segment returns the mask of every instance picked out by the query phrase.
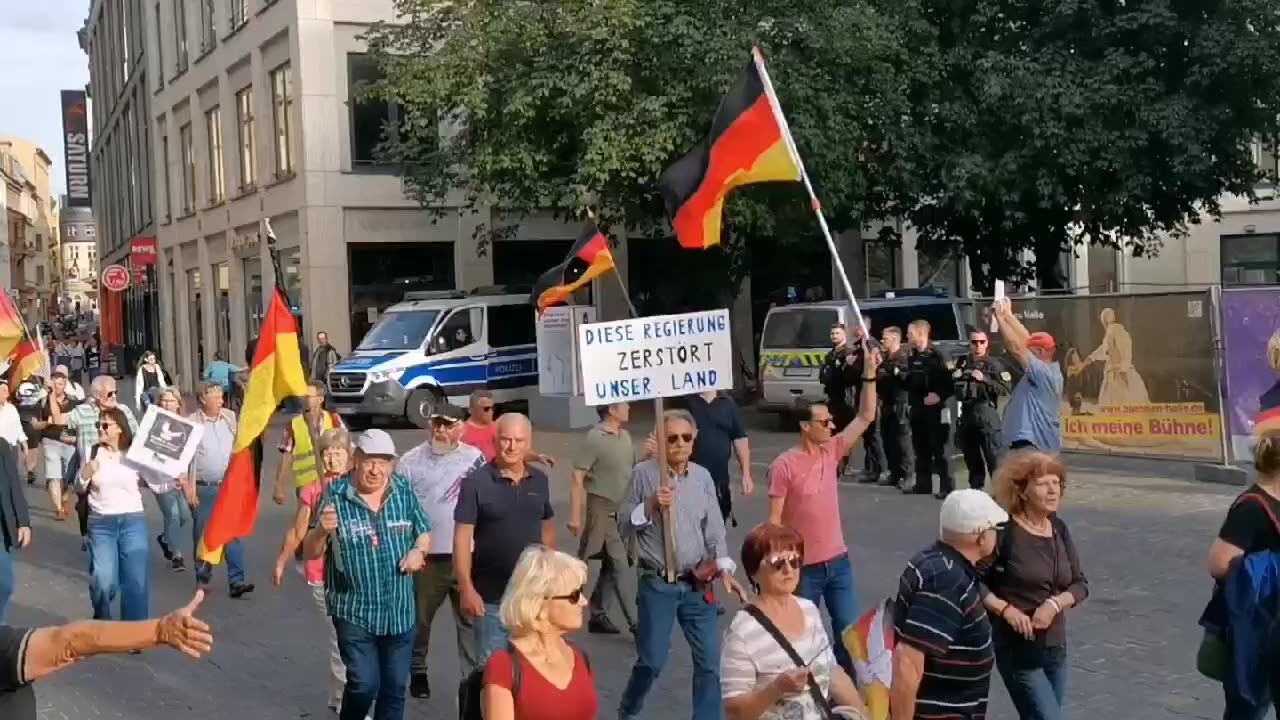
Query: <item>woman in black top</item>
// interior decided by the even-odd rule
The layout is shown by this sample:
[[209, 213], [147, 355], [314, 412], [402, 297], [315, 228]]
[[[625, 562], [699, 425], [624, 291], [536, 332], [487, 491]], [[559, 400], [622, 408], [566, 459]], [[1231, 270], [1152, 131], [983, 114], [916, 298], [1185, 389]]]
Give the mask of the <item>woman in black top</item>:
[[[1254, 465], [1258, 475], [1256, 482], [1237, 498], [1232, 505], [1210, 550], [1208, 560], [1208, 570], [1214, 580], [1220, 582], [1226, 579], [1232, 568], [1243, 556], [1263, 551], [1280, 551], [1280, 445], [1280, 431], [1273, 431], [1259, 437], [1254, 449]], [[1254, 720], [1267, 714], [1268, 706], [1257, 707], [1250, 700], [1238, 696], [1234, 682], [1228, 681], [1223, 683], [1225, 697], [1225, 720]], [[1265, 677], [1280, 668], [1272, 668], [1263, 672]]]
[[1088, 595], [1088, 585], [1066, 524], [1057, 516], [1066, 482], [1066, 470], [1059, 456], [1038, 451], [1020, 451], [1008, 456], [997, 473], [993, 495], [1010, 514], [1011, 522], [998, 536], [996, 554], [983, 570], [987, 590], [983, 603], [999, 622], [992, 622], [997, 667], [1021, 720], [1060, 720], [1066, 681], [1066, 611], [1081, 604]]

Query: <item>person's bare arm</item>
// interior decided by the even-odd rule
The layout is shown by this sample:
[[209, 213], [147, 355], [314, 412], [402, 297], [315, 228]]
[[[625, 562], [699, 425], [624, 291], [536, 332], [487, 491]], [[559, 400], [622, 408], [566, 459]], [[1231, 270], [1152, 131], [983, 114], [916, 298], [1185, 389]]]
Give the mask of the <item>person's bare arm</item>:
[[572, 474], [572, 480], [570, 490], [570, 518], [568, 522], [568, 528], [573, 536], [579, 536], [584, 527], [586, 495], [585, 485], [587, 471], [575, 468]]
[[293, 526], [286, 531], [279, 558], [286, 559], [295, 553], [306, 537], [311, 518], [311, 510], [306, 504], [300, 504], [298, 508]]
[[743, 481], [743, 490], [744, 494], [750, 494], [754, 489], [754, 484], [751, 469], [751, 457], [749, 439], [745, 437], [733, 439], [733, 449], [740, 468]]
[[282, 455], [280, 464], [276, 474], [273, 495], [274, 501], [278, 504], [282, 504], [286, 494], [286, 490], [290, 473], [293, 465], [293, 451], [292, 449]]
[[1230, 543], [1220, 539], [1215, 539], [1208, 556], [1208, 566], [1209, 574], [1216, 580], [1222, 580], [1226, 578], [1235, 562], [1244, 555], [1244, 550]]
[[851, 707], [866, 713], [867, 709], [864, 701], [857, 689], [856, 684], [838, 665], [832, 669], [830, 686], [833, 705]]
[[1024, 369], [1029, 365], [1031, 356], [1030, 350], [1027, 345], [1030, 334], [1013, 312], [1011, 302], [1006, 298], [998, 301], [993, 305], [993, 311], [998, 321], [999, 329], [1007, 350], [1019, 363]]
[[769, 516], [768, 523], [775, 525], [781, 525], [783, 512], [785, 507], [786, 500], [785, 496], [771, 496], [769, 506]]
[[894, 646], [893, 659], [893, 671], [890, 692], [890, 706], [891, 720], [913, 720], [919, 687], [923, 677], [925, 656], [921, 650], [906, 643], [899, 643]]
[[472, 578], [472, 560], [474, 529], [474, 525], [463, 523], [456, 523], [454, 531], [453, 560], [454, 573], [460, 590], [474, 590]]
[[514, 707], [514, 701], [511, 691], [506, 688], [490, 684], [483, 687], [482, 696], [482, 717], [486, 720], [514, 720], [515, 716]]
[[557, 533], [554, 520], [549, 519], [542, 522], [541, 532], [542, 544], [548, 548], [555, 549], [557, 542]]

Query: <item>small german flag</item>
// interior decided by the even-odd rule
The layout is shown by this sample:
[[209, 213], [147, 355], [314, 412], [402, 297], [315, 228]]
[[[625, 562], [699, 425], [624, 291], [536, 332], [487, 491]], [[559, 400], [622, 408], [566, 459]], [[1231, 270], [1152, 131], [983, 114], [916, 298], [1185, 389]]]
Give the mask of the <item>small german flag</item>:
[[17, 346], [9, 357], [10, 363], [7, 374], [7, 381], [11, 394], [15, 396], [18, 388], [21, 383], [40, 369], [43, 363], [42, 353], [37, 343], [30, 339], [26, 339]]
[[574, 244], [563, 262], [547, 271], [537, 279], [529, 302], [536, 307], [539, 313], [549, 307], [565, 303], [574, 292], [615, 267], [614, 261], [606, 238], [594, 223], [588, 223]]
[[772, 94], [761, 56], [754, 51], [752, 60], [722, 101], [714, 117], [709, 135], [689, 152], [668, 168], [659, 179], [659, 189], [681, 246], [688, 249], [705, 249], [720, 243], [724, 197], [736, 187], [763, 182], [800, 181], [800, 164], [790, 148], [781, 110]]

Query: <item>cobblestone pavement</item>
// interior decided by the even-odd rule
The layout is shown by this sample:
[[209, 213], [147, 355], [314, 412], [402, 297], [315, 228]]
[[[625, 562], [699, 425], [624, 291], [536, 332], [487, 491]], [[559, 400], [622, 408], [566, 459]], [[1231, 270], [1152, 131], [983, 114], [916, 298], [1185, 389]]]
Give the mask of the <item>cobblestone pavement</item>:
[[[1080, 547], [1093, 594], [1070, 618], [1069, 718], [1103, 718], [1122, 713], [1126, 720], [1221, 716], [1219, 690], [1194, 673], [1193, 658], [1199, 635], [1196, 621], [1209, 589], [1203, 558], [1234, 490], [1182, 480], [1080, 472], [1070, 476], [1065, 516]], [[324, 693], [327, 655], [323, 623], [299, 577], [291, 576], [281, 590], [270, 586], [269, 570], [289, 513], [264, 497], [256, 534], [247, 544], [248, 572], [259, 588], [244, 600], [229, 600], [220, 571], [202, 613], [216, 628], [216, 649], [206, 662], [193, 663], [166, 649], [138, 656], [100, 658], [71, 669], [38, 685], [42, 719], [167, 720], [173, 716], [192, 720], [325, 718]], [[906, 497], [882, 488], [848, 486], [841, 494], [845, 530], [864, 607], [893, 591], [904, 560], [936, 535], [937, 502], [927, 497]], [[9, 620], [16, 625], [52, 624], [89, 615], [85, 564], [74, 522], [55, 523], [39, 487], [27, 489], [35, 511], [34, 546], [17, 554], [18, 586]], [[451, 620], [443, 609], [433, 634], [432, 675], [436, 695], [428, 701], [409, 699], [409, 718], [447, 718], [457, 716], [453, 700], [457, 671]], [[578, 640], [590, 651], [602, 698], [602, 717], [611, 717], [634, 657], [626, 637], [584, 636]], [[680, 717], [689, 714], [689, 659], [684, 639], [675, 639], [671, 662], [648, 701], [646, 717]], [[153, 544], [152, 609], [156, 614], [185, 603], [194, 587], [191, 573], [175, 574], [163, 567]], [[540, 432], [534, 440], [539, 449], [564, 459], [555, 472], [558, 511], [563, 507], [573, 435]], [[763, 484], [765, 466], [793, 437], [775, 432], [752, 433], [757, 482]], [[731, 531], [731, 548], [766, 512], [763, 498], [738, 498], [741, 527]], [[993, 718], [1014, 717], [998, 678], [993, 687]], [[402, 451], [416, 442], [417, 431], [393, 431]], [[158, 515], [148, 499], [148, 516], [158, 529]], [[271, 452], [266, 471], [273, 472], [279, 455]], [[278, 439], [278, 424], [269, 439]]]

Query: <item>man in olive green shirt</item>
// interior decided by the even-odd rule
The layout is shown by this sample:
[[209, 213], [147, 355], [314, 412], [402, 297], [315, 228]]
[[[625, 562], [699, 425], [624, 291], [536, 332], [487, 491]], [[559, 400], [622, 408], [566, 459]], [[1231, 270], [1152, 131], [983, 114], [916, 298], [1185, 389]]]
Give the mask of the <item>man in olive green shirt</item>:
[[599, 555], [602, 562], [601, 572], [591, 598], [591, 617], [587, 629], [592, 633], [615, 634], [620, 632], [610, 619], [609, 607], [620, 610], [634, 636], [637, 621], [635, 576], [630, 564], [628, 554], [618, 529], [617, 508], [627, 489], [636, 459], [632, 438], [624, 426], [629, 418], [629, 405], [625, 402], [597, 407], [601, 422], [588, 431], [574, 464], [569, 531], [581, 539], [579, 557], [587, 562]]

